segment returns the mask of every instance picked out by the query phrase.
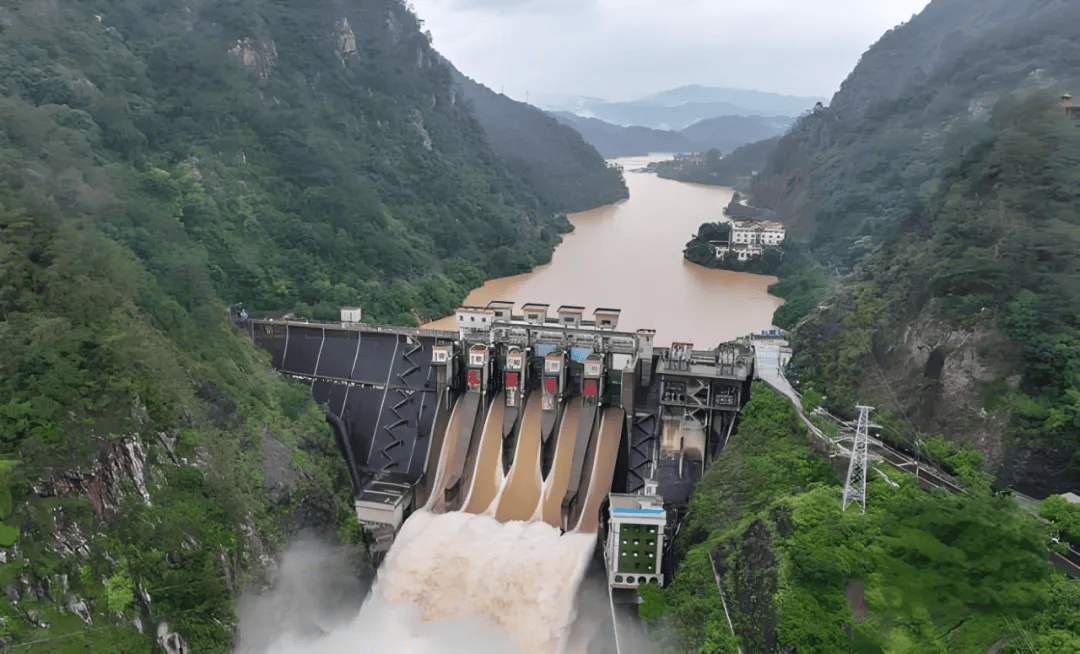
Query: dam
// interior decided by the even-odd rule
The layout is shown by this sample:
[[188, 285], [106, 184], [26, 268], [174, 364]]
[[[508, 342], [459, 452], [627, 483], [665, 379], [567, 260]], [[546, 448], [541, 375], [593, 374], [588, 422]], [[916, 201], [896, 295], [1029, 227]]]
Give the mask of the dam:
[[319, 323], [289, 319], [248, 319], [241, 323], [254, 341], [271, 352], [274, 368], [307, 384], [332, 425], [356, 490], [355, 508], [372, 552], [386, 553], [407, 516], [420, 509], [436, 513], [457, 511], [490, 516], [499, 521], [541, 521], [566, 533], [598, 534], [611, 588], [632, 591], [644, 583], [664, 584], [670, 577], [672, 536], [695, 484], [731, 434], [741, 407], [747, 401], [754, 364], [753, 341], [725, 343], [710, 349], [696, 349], [690, 342], [655, 348], [653, 330], [618, 331], [619, 309], [562, 306], [554, 310], [545, 304], [492, 301], [485, 307], [465, 306], [454, 313], [457, 330], [383, 327], [360, 323], [358, 309], [343, 309], [341, 322]]

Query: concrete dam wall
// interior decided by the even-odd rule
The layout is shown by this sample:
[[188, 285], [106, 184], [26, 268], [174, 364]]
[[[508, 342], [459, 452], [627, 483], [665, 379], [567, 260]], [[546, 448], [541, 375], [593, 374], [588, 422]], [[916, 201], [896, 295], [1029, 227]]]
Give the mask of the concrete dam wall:
[[547, 305], [524, 305], [519, 316], [508, 303], [494, 302], [487, 307], [462, 307], [455, 315], [458, 331], [376, 327], [357, 322], [319, 323], [291, 320], [241, 320], [254, 341], [269, 350], [278, 371], [305, 382], [332, 422], [356, 489], [355, 507], [373, 553], [387, 552], [410, 515], [471, 514], [503, 524], [544, 523], [558, 532], [597, 536], [591, 542], [602, 544], [611, 588], [635, 592], [639, 584], [665, 582], [672, 535], [695, 483], [725, 443], [748, 396], [754, 358], [750, 347], [734, 343], [702, 351], [685, 342], [653, 348], [653, 331], [617, 332], [618, 309], [596, 309], [593, 320], [585, 320], [582, 307], [563, 306], [550, 318]]

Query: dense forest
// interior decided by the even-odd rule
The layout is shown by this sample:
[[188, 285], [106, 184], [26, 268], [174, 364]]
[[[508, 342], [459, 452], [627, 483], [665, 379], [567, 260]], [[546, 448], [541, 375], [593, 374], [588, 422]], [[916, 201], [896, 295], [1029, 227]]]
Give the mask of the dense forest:
[[687, 182], [728, 186], [743, 189], [748, 188], [752, 176], [765, 168], [770, 156], [776, 148], [781, 137], [777, 136], [770, 138], [742, 145], [725, 155], [718, 149], [706, 150], [694, 156], [676, 157], [670, 160], [652, 163], [648, 167], [662, 178]]
[[481, 125], [492, 148], [510, 170], [520, 176], [547, 206], [569, 212], [581, 210], [627, 198], [629, 194], [618, 168], [605, 163], [604, 158], [610, 153], [595, 149], [574, 130], [530, 105], [516, 101], [495, 92], [452, 69], [456, 86]]
[[[606, 157], [645, 155], [652, 153], [686, 153], [713, 150], [729, 152], [742, 146], [766, 139], [776, 139], [793, 123], [793, 119], [781, 116], [765, 117], [761, 116], [723, 115], [701, 120], [681, 130], [676, 131], [637, 126], [624, 126], [608, 123], [595, 118], [579, 116], [569, 112], [551, 112], [552, 116], [560, 122], [573, 128], [591, 145]], [[719, 183], [712, 176], [703, 183]]]
[[816, 263], [793, 274], [783, 274], [779, 292], [812, 312], [787, 311], [778, 325], [793, 327], [800, 355], [794, 363], [793, 376], [811, 378], [838, 407], [869, 401], [886, 409], [887, 436], [912, 448], [924, 433], [937, 433], [978, 446], [1003, 485], [1014, 485], [1035, 495], [1068, 490], [1080, 481], [1075, 460], [1077, 427], [1076, 322], [1080, 268], [1076, 256], [1080, 131], [1060, 107], [1059, 96], [1074, 86], [1080, 7], [1047, 1], [973, 3], [958, 0], [932, 3], [908, 23], [888, 32], [866, 53], [829, 105], [802, 117], [781, 141], [751, 186], [752, 203], [775, 210], [794, 236], [807, 244]]
[[[989, 488], [990, 476], [978, 471], [982, 457], [972, 450], [945, 449], [943, 460], [959, 473], [968, 488], [964, 495], [922, 491], [912, 475], [888, 468], [893, 486], [871, 470], [865, 512], [840, 510], [843, 481], [825, 458], [810, 447], [808, 429], [797, 419], [788, 401], [759, 384], [741, 415], [739, 429], [698, 484], [676, 544], [681, 561], [674, 583], [664, 589], [643, 586], [640, 614], [650, 625], [649, 632], [668, 652], [742, 652], [984, 654], [988, 651], [1048, 654], [1080, 650], [1080, 585], [1057, 573], [1045, 557], [1048, 533], [1033, 515]], [[714, 573], [720, 577], [731, 622], [726, 615]], [[820, 428], [833, 430], [826, 421], [817, 421]]]
[[[677, 544], [682, 560], [672, 587], [648, 594], [642, 613], [675, 651], [849, 652], [1060, 652], [1080, 650], [1077, 586], [1041, 560], [1046, 549], [1080, 541], [1080, 510], [1058, 495], [1080, 485], [1080, 304], [1080, 122], [1066, 117], [1059, 97], [1077, 88], [1079, 7], [1071, 2], [934, 0], [922, 13], [883, 36], [863, 57], [829, 105], [805, 114], [770, 150], [748, 185], [751, 204], [772, 210], [789, 228], [785, 247], [800, 253], [776, 268], [781, 280], [771, 290], [787, 300], [774, 317], [775, 324], [791, 329], [794, 357], [786, 373], [803, 391], [804, 406], [820, 401], [850, 418], [854, 404], [873, 404], [880, 437], [960, 475], [966, 494], [924, 493], [908, 475], [885, 469], [895, 486], [874, 478], [865, 514], [840, 511], [841, 477], [809, 453], [806, 431], [784, 404], [760, 387], [742, 415], [739, 431], [699, 484]], [[1010, 487], [1041, 499], [1036, 523], [1033, 506], [1008, 499]], [[712, 571], [721, 576], [735, 633], [728, 627]]]
[[[304, 386], [280, 378], [227, 318], [226, 306], [241, 302], [249, 310], [292, 309], [303, 315], [335, 318], [338, 305], [361, 304], [368, 320], [401, 323], [445, 313], [488, 276], [519, 272], [546, 260], [569, 225], [562, 214], [626, 194], [619, 176], [571, 132], [548, 152], [597, 182], [566, 197], [537, 171], [525, 178], [519, 162], [502, 159], [416, 18], [399, 0], [314, 1], [0, 0], [0, 344], [0, 590], [0, 649], [42, 652], [148, 652], [182, 640], [195, 653], [233, 650], [237, 595], [272, 581], [273, 556], [287, 539], [307, 529], [355, 546], [360, 537], [348, 480], [323, 417]], [[359, 548], [352, 556], [359, 572], [368, 565]]]

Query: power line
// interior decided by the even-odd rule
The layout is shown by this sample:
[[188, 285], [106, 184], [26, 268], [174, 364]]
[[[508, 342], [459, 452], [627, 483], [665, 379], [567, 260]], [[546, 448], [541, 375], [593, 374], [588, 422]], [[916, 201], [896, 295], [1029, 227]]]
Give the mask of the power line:
[[859, 405], [860, 413], [856, 435], [852, 447], [850, 460], [844, 488], [842, 503], [842, 510], [846, 511], [848, 504], [857, 502], [865, 514], [867, 463], [869, 413], [873, 407]]

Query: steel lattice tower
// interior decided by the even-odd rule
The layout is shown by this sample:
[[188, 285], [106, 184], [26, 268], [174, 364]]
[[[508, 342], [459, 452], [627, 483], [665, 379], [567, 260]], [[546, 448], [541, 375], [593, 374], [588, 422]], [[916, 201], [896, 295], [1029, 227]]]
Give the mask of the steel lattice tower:
[[860, 412], [856, 435], [852, 447], [850, 461], [844, 488], [842, 510], [846, 510], [847, 506], [852, 503], [858, 503], [865, 514], [868, 438], [868, 416], [873, 407], [859, 405]]

